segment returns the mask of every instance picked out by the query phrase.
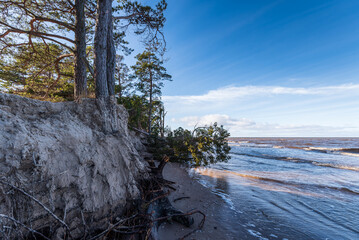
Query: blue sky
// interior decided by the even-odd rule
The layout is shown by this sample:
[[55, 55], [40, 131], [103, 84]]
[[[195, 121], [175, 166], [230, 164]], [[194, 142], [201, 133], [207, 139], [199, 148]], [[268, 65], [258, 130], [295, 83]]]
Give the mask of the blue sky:
[[204, 125], [217, 121], [230, 131], [232, 136], [359, 136], [359, 0], [324, 1], [320, 0], [285, 0], [280, 1], [260, 0], [243, 1], [217, 0], [169, 0], [165, 30], [168, 50], [166, 66], [168, 71], [173, 77], [173, 82], [167, 82], [163, 90], [163, 100], [168, 111], [167, 122], [172, 128], [183, 126], [191, 129], [195, 124]]

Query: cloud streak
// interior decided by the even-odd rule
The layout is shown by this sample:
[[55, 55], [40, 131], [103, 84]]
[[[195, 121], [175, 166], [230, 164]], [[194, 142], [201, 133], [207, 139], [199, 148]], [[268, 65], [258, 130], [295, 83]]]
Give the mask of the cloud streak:
[[180, 96], [163, 96], [163, 100], [166, 102], [178, 102], [178, 101], [190, 103], [201, 102], [207, 102], [230, 101], [246, 97], [253, 96], [287, 95], [345, 95], [358, 95], [359, 91], [359, 84], [346, 84], [342, 85], [330, 86], [322, 87], [318, 87], [298, 88], [292, 87], [270, 86], [241, 86], [243, 87], [230, 86], [222, 88], [216, 90], [212, 90], [207, 93], [202, 95]]
[[247, 136], [248, 133], [259, 133], [263, 136], [320, 136], [328, 134], [346, 134], [349, 132], [354, 131], [359, 132], [359, 127], [351, 126], [332, 126], [310, 125], [297, 125], [291, 124], [285, 125], [269, 123], [262, 123], [256, 122], [252, 120], [244, 118], [236, 119], [224, 114], [208, 114], [210, 115], [198, 116], [189, 116], [178, 119], [172, 119], [172, 122], [176, 122], [182, 124], [188, 128], [192, 128], [195, 126], [207, 126], [216, 122], [220, 125], [224, 125], [228, 129], [229, 129], [233, 136], [241, 136], [239, 135]]
[[184, 126], [191, 129], [196, 125], [201, 126], [211, 124], [215, 122], [225, 126], [231, 132], [232, 136], [343, 136], [359, 136], [358, 111], [359, 84], [344, 84], [320, 87], [293, 87], [271, 86], [229, 86], [210, 91], [202, 95], [182, 96], [167, 96], [163, 97], [165, 105], [169, 112], [170, 126], [174, 128]]

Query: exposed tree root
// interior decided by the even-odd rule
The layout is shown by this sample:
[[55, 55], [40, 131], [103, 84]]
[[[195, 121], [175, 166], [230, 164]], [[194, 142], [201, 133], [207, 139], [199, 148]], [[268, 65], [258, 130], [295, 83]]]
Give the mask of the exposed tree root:
[[[206, 218], [205, 214], [198, 210], [193, 210], [189, 212], [185, 213], [174, 208], [167, 197], [175, 188], [171, 185], [175, 183], [164, 179], [162, 174], [165, 164], [170, 160], [166, 155], [156, 168], [154, 161], [150, 162], [151, 176], [149, 179], [143, 180], [139, 184], [141, 192], [141, 199], [136, 202], [128, 212], [123, 215], [123, 218], [119, 219], [114, 216], [110, 216], [108, 225], [105, 230], [93, 231], [86, 224], [85, 217], [81, 211], [81, 217], [84, 228], [83, 236], [79, 239], [88, 239], [92, 240], [101, 239], [139, 239], [154, 240], [158, 239], [158, 228], [164, 221], [175, 221], [185, 226], [189, 227], [194, 223], [193, 214], [201, 214], [203, 217], [197, 228], [187, 234], [179, 239], [184, 239], [197, 231], [202, 229]], [[41, 202], [23, 189], [12, 184], [0, 178], [0, 184], [5, 185], [21, 193], [25, 196], [39, 205], [61, 225], [66, 231], [66, 235], [65, 239], [72, 239], [69, 226], [65, 221], [66, 217], [62, 220], [53, 212]], [[29, 235], [22, 238], [25, 239], [51, 239], [53, 236], [46, 234], [37, 229], [32, 228], [10, 216], [0, 214], [0, 223], [2, 218], [12, 222], [17, 229], [17, 226], [24, 228], [29, 231]], [[177, 201], [188, 197], [182, 197], [174, 200]]]
[[164, 221], [175, 221], [185, 226], [189, 227], [194, 223], [193, 214], [201, 214], [203, 217], [197, 228], [191, 231], [179, 239], [184, 239], [203, 228], [206, 217], [204, 213], [198, 210], [194, 210], [186, 213], [180, 211], [174, 208], [167, 197], [171, 191], [167, 191], [165, 190], [172, 182], [163, 179], [162, 171], [169, 159], [165, 156], [157, 167], [151, 166], [152, 177], [150, 179], [142, 181], [140, 185], [142, 194], [141, 200], [137, 204], [132, 210], [136, 212], [135, 215], [124, 219], [110, 225], [106, 230], [91, 238], [91, 240], [100, 239], [107, 237], [106, 239], [137, 239], [154, 240], [158, 239], [158, 228]]
[[173, 200], [173, 202], [174, 202], [185, 199], [189, 199], [191, 197], [180, 197]]

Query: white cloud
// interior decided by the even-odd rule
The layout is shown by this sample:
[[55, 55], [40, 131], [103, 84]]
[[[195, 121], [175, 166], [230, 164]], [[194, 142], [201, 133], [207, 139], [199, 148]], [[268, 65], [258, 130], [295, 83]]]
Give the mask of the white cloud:
[[208, 114], [210, 115], [205, 115], [200, 117], [198, 116], [192, 116], [184, 117], [178, 120], [183, 124], [184, 124], [189, 127], [192, 127], [196, 125], [201, 126], [209, 125], [214, 123], [216, 122], [220, 125], [225, 125], [226, 127], [230, 127], [234, 126], [239, 127], [248, 127], [252, 126], [253, 127], [256, 123], [253, 121], [243, 118], [238, 120], [236, 119], [231, 118], [227, 115], [215, 114]]
[[359, 84], [345, 84], [320, 87], [303, 87], [259, 86], [230, 86], [210, 91], [203, 95], [183, 96], [164, 96], [163, 100], [168, 111], [168, 117], [172, 120], [170, 125], [173, 129], [182, 126], [192, 129], [196, 124], [199, 126], [208, 125], [216, 122], [229, 130], [233, 136], [340, 136], [359, 136], [359, 127], [357, 119], [359, 118]]
[[238, 119], [229, 117], [228, 115], [214, 114], [208, 114], [210, 115], [198, 116], [189, 116], [178, 119], [172, 119], [172, 122], [175, 122], [185, 126], [191, 129], [195, 126], [203, 126], [212, 124], [216, 122], [220, 125], [224, 125], [224, 127], [230, 130], [232, 136], [248, 136], [253, 135], [250, 133], [259, 134], [262, 136], [328, 136], [328, 134], [342, 134], [346, 135], [351, 132], [359, 132], [359, 127], [347, 126], [332, 126], [310, 125], [295, 125], [293, 124], [283, 125], [272, 123], [259, 123], [249, 119], [243, 118]]
[[344, 84], [334, 86], [318, 87], [298, 88], [292, 87], [270, 86], [246, 86], [240, 87], [230, 86], [222, 88], [216, 90], [212, 90], [207, 93], [202, 95], [182, 96], [163, 96], [163, 100], [166, 102], [189, 102], [187, 103], [204, 102], [231, 101], [237, 99], [249, 96], [256, 96], [279, 95], [339, 95], [358, 94], [359, 90], [359, 84]]

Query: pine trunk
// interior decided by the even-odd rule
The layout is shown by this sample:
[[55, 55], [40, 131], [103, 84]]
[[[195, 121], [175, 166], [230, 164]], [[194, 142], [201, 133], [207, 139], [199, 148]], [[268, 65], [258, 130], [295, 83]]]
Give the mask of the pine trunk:
[[109, 94], [107, 82], [107, 37], [109, 29], [109, 21], [112, 17], [110, 13], [109, 9], [112, 9], [112, 0], [97, 0], [97, 10], [98, 14], [96, 22], [95, 43], [94, 41], [95, 55], [95, 86], [96, 98], [103, 98], [108, 96]]
[[161, 126], [161, 135], [162, 139], [164, 137], [165, 125], [165, 117], [166, 113], [164, 108], [162, 105], [162, 110], [160, 111], [162, 111]]
[[148, 133], [151, 134], [151, 129], [152, 131], [151, 127], [152, 111], [152, 93], [153, 89], [152, 74], [152, 73], [150, 69], [150, 88], [149, 95], [150, 93], [149, 104], [148, 123]]
[[75, 90], [74, 95], [76, 100], [87, 97], [87, 86], [86, 65], [85, 61], [86, 59], [86, 37], [85, 18], [85, 14], [84, 10], [85, 4], [85, 0], [75, 0], [76, 17], [75, 30]]
[[107, 82], [109, 94], [111, 96], [115, 95], [115, 58], [116, 52], [114, 43], [113, 30], [112, 9], [112, 0], [110, 0], [110, 9], [109, 7], [110, 15], [108, 28], [107, 41]]

